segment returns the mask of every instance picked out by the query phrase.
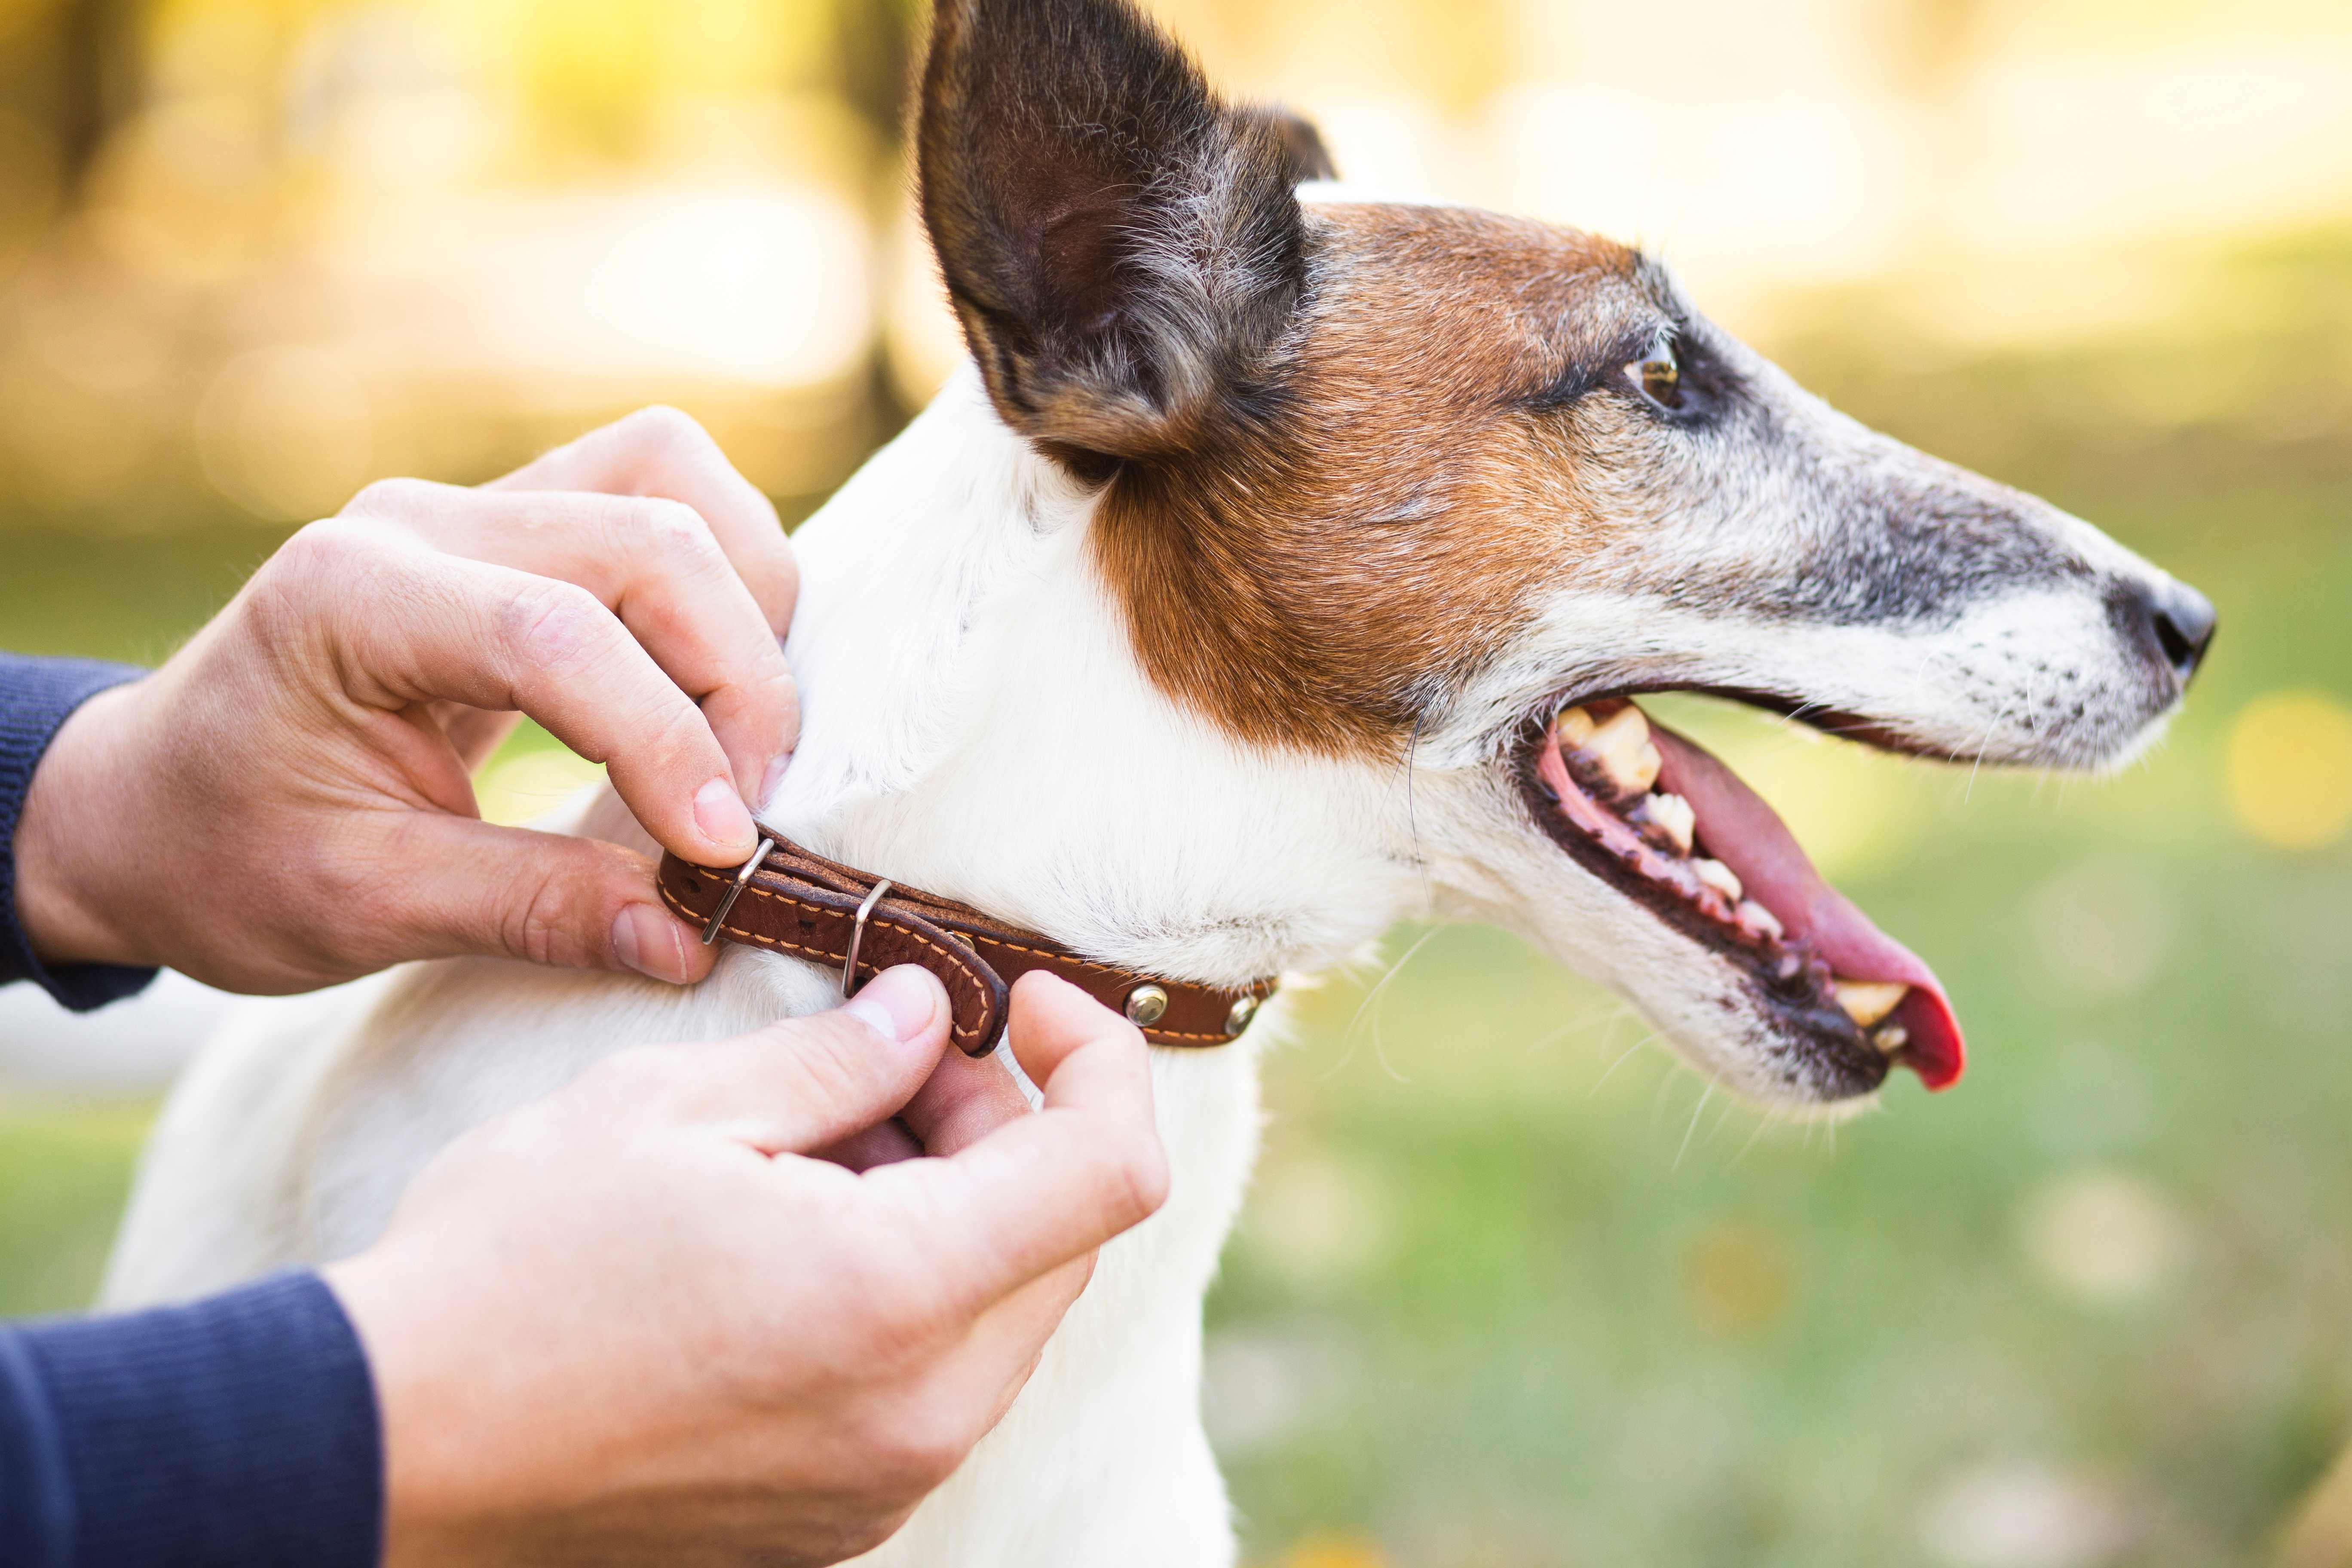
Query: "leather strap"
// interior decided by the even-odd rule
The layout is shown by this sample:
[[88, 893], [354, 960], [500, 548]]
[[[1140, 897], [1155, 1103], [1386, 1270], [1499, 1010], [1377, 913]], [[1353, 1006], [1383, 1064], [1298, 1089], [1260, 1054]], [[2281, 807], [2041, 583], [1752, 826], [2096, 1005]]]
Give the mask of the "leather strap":
[[[897, 963], [918, 963], [940, 978], [951, 1000], [953, 1042], [970, 1056], [992, 1052], [1005, 1029], [1010, 983], [1030, 970], [1045, 969], [1130, 1018], [1154, 1046], [1214, 1047], [1236, 1039], [1277, 982], [1266, 977], [1240, 989], [1217, 988], [1154, 975], [1088, 959], [1038, 933], [998, 923], [970, 906], [893, 883], [869, 910], [861, 936], [856, 917], [881, 879], [833, 862], [772, 833], [772, 847], [727, 910], [718, 935], [841, 969], [856, 942], [856, 984]], [[699, 867], [667, 854], [660, 864], [657, 885], [667, 906], [699, 928], [706, 925], [739, 880], [739, 871]]]

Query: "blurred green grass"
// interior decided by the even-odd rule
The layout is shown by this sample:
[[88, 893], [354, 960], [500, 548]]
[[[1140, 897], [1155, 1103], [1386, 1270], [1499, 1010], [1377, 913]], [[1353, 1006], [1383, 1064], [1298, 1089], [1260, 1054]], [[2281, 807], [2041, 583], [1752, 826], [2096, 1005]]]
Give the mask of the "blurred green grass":
[[97, 1286], [117, 1214], [128, 1194], [131, 1170], [151, 1117], [145, 1103], [114, 1104], [0, 1095], [0, 1318], [68, 1311], [87, 1304]]
[[[2236, 826], [2224, 783], [2230, 725], [2249, 700], [2285, 686], [2352, 692], [2352, 446], [2341, 432], [2266, 445], [2244, 426], [2148, 426], [2059, 397], [2100, 433], [2080, 443], [2025, 441], [2052, 392], [2107, 385], [2083, 356], [1924, 368], [1891, 348], [1868, 364], [1816, 349], [1793, 367], [1912, 439], [2049, 493], [2210, 592], [2222, 608], [2217, 653], [2163, 748], [2112, 780], [2049, 781], [1897, 763], [1695, 702], [1675, 711], [1775, 795], [1846, 888], [1941, 969], [1970, 1029], [1970, 1076], [1941, 1098], [1896, 1083], [1880, 1112], [1836, 1128], [1773, 1126], [1704, 1090], [1612, 1004], [1495, 931], [1398, 932], [1383, 965], [1330, 981], [1305, 1001], [1300, 1037], [1270, 1059], [1268, 1158], [1211, 1307], [1211, 1409], [1253, 1552], [1268, 1563], [1310, 1535], [1364, 1543], [1355, 1561], [1489, 1568], [1544, 1565], [2232, 1564], [2258, 1563], [2277, 1521], [2352, 1429], [2351, 850], [2276, 851]], [[216, 524], [105, 539], [16, 528], [1, 540], [0, 645], [155, 659], [228, 594], [279, 532]], [[0, 1100], [0, 1310], [58, 1310], [87, 1299], [145, 1110]], [[2252, 331], [2180, 353], [2227, 358], [2274, 352]], [[2011, 1515], [2044, 1530], [2009, 1546], [1968, 1531]], [[2352, 247], [2311, 275], [2352, 300]]]

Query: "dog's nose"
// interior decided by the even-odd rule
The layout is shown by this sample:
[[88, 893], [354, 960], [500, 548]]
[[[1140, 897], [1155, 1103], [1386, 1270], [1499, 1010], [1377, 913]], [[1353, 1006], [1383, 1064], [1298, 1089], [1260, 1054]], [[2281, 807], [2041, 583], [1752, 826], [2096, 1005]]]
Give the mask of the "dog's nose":
[[2142, 590], [2137, 606], [2158, 650], [2184, 689], [2203, 660], [2213, 638], [2218, 618], [2214, 605], [2203, 595], [2183, 584], [2168, 578]]

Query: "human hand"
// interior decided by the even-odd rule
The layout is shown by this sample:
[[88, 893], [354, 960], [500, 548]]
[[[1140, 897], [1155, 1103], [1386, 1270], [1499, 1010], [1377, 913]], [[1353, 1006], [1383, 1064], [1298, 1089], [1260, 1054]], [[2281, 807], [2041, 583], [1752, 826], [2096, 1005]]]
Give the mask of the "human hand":
[[[1045, 1100], [1034, 1113], [1001, 1062], [947, 1051], [948, 998], [925, 971], [899, 967], [877, 977], [845, 1008], [719, 1044], [639, 1048], [608, 1059], [562, 1092], [460, 1138], [417, 1177], [377, 1246], [324, 1271], [367, 1348], [387, 1435], [387, 1563], [833, 1563], [886, 1540], [1008, 1407], [1089, 1273], [1095, 1247], [1153, 1213], [1167, 1191], [1145, 1051], [1135, 1028], [1063, 981], [1032, 973], [1013, 987], [1009, 1043]], [[848, 1165], [807, 1154], [856, 1150]]]
[[778, 640], [792, 614], [797, 574], [772, 508], [684, 415], [647, 409], [476, 490], [404, 479], [370, 486], [335, 519], [308, 526], [258, 570], [229, 605], [153, 676], [92, 698], [64, 724], [33, 777], [16, 841], [19, 921], [43, 961], [164, 964], [232, 991], [300, 991], [412, 959], [475, 952], [693, 981], [709, 972], [710, 954], [657, 900], [650, 864], [624, 847], [481, 823], [468, 776], [525, 712], [587, 759], [606, 763], [616, 791], [658, 843], [699, 865], [736, 865], [757, 846], [749, 801], [769, 791], [797, 735], [797, 700]]

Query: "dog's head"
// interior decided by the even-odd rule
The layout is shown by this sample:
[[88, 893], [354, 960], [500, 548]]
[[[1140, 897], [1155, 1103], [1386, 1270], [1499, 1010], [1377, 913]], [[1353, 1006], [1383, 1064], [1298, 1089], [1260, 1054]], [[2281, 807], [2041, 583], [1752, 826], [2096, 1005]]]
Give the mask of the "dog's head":
[[1657, 262], [1594, 236], [1465, 210], [1300, 202], [1295, 187], [1328, 172], [1314, 132], [1281, 112], [1223, 103], [1182, 53], [1120, 0], [940, 0], [919, 124], [921, 202], [953, 303], [1000, 416], [1099, 494], [1092, 556], [1154, 684], [1246, 745], [1417, 769], [1435, 782], [1417, 826], [1456, 890], [1633, 998], [1689, 1058], [1748, 1094], [1790, 1103], [1833, 1101], [1872, 1090], [1899, 1059], [1937, 1087], [1958, 1076], [1961, 1039], [1932, 973], [1823, 884], [1764, 804], [1702, 750], [1648, 723], [1632, 697], [1671, 688], [1728, 693], [1885, 748], [1974, 761], [2098, 767], [2128, 756], [2177, 705], [2214, 625], [2207, 602], [2076, 519], [1846, 420], [1696, 313]]

